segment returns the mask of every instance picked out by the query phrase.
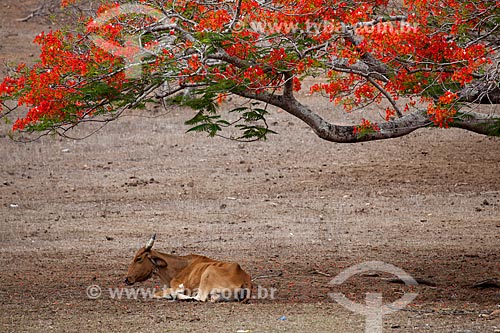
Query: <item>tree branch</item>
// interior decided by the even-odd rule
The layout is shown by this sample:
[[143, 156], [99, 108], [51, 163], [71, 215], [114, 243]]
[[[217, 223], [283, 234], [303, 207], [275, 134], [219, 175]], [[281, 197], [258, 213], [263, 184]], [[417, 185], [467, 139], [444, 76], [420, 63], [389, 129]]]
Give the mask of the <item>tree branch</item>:
[[[429, 116], [425, 110], [418, 110], [391, 121], [378, 124], [379, 130], [360, 135], [355, 132], [356, 126], [337, 125], [329, 122], [306, 106], [302, 104], [291, 95], [274, 95], [267, 93], [254, 94], [248, 91], [234, 92], [240, 96], [262, 101], [280, 108], [304, 122], [321, 138], [327, 141], [339, 143], [352, 143], [363, 142], [395, 138], [407, 135], [418, 129], [425, 127], [429, 127], [434, 125]], [[450, 122], [450, 126], [471, 131], [479, 134], [497, 136], [500, 134], [500, 116], [494, 115], [489, 115], [473, 112], [460, 113]]]
[[327, 141], [342, 143], [350, 143], [370, 141], [400, 137], [408, 134], [420, 128], [429, 126], [433, 124], [432, 122], [424, 111], [417, 111], [406, 115], [389, 122], [379, 124], [380, 131], [375, 131], [361, 135], [355, 133], [356, 126], [349, 126], [332, 124], [296, 100], [287, 99], [283, 101], [282, 108], [287, 112], [295, 116], [310, 126], [319, 137]]
[[461, 101], [466, 102], [478, 104], [500, 104], [500, 89], [499, 82], [483, 80], [477, 80], [467, 85], [462, 89], [458, 93], [459, 97]]
[[449, 125], [452, 127], [468, 130], [476, 133], [491, 136], [500, 136], [500, 116], [494, 115], [489, 115], [480, 113], [472, 112], [467, 112], [465, 113], [459, 113], [454, 117], [453, 121]]

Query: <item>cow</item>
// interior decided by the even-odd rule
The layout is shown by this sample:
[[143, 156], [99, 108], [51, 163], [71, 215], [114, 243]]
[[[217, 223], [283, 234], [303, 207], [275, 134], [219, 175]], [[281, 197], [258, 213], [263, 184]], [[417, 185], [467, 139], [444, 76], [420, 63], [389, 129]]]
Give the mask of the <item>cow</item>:
[[124, 282], [128, 285], [132, 285], [137, 282], [146, 281], [154, 275], [159, 277], [164, 288], [154, 294], [153, 298], [166, 298], [176, 300], [191, 300], [204, 302], [209, 301], [215, 302], [220, 301], [233, 301], [248, 302], [251, 296], [252, 284], [251, 276], [241, 268], [240, 264], [220, 261], [200, 255], [193, 254], [182, 256], [162, 253], [152, 249], [156, 237], [155, 233], [143, 248], [139, 249], [130, 265]]

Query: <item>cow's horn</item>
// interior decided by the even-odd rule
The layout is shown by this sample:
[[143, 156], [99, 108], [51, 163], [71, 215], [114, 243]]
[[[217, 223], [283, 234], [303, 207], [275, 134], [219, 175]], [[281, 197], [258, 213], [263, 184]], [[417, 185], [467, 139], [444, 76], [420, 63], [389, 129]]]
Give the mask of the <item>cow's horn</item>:
[[154, 233], [151, 238], [147, 243], [145, 247], [146, 250], [150, 250], [152, 247], [156, 238], [156, 233]]

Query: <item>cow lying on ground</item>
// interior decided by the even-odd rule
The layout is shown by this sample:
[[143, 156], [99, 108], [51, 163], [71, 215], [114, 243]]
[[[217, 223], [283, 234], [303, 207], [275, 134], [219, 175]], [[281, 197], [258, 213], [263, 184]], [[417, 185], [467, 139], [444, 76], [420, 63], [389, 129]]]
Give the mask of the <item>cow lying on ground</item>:
[[201, 255], [193, 255], [179, 256], [162, 253], [152, 250], [156, 235], [155, 233], [147, 244], [137, 252], [129, 268], [125, 283], [129, 285], [146, 280], [157, 274], [165, 288], [154, 295], [155, 298], [167, 298], [171, 299], [204, 301], [241, 301], [245, 302], [249, 300], [252, 288], [251, 277], [236, 263], [221, 262]]

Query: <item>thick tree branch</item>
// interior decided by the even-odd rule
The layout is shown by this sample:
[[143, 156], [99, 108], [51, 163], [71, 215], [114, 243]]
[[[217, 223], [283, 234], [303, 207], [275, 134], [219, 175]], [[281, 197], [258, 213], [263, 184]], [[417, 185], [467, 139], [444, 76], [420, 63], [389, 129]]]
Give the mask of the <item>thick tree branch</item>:
[[379, 125], [380, 130], [360, 135], [355, 133], [356, 126], [349, 126], [332, 124], [305, 106], [295, 99], [285, 99], [281, 107], [287, 112], [295, 116], [309, 125], [320, 138], [328, 141], [340, 143], [350, 143], [370, 141], [400, 137], [408, 134], [420, 128], [432, 125], [432, 123], [425, 112], [418, 111]]
[[228, 55], [223, 49], [219, 48], [217, 53], [210, 54], [206, 55], [207, 59], [210, 59], [223, 61], [231, 64], [239, 68], [247, 68], [253, 65], [249, 62], [241, 59], [240, 58]]
[[[339, 143], [353, 143], [380, 140], [400, 137], [407, 135], [420, 128], [434, 126], [425, 110], [418, 110], [391, 121], [379, 124], [380, 130], [362, 134], [362, 135], [355, 133], [356, 126], [337, 125], [329, 122], [306, 106], [302, 104], [289, 93], [286, 95], [274, 95], [267, 93], [254, 94], [248, 91], [235, 92], [240, 96], [257, 100], [276, 106], [306, 123], [319, 137], [327, 141]], [[471, 131], [479, 134], [497, 136], [500, 132], [500, 116], [494, 115], [488, 115], [472, 112], [458, 114], [450, 124], [450, 126]]]
[[472, 112], [468, 112], [466, 113], [460, 113], [456, 115], [450, 125], [452, 127], [468, 130], [476, 133], [485, 135], [494, 136], [500, 136], [500, 116], [494, 115], [489, 115], [480, 113]]

